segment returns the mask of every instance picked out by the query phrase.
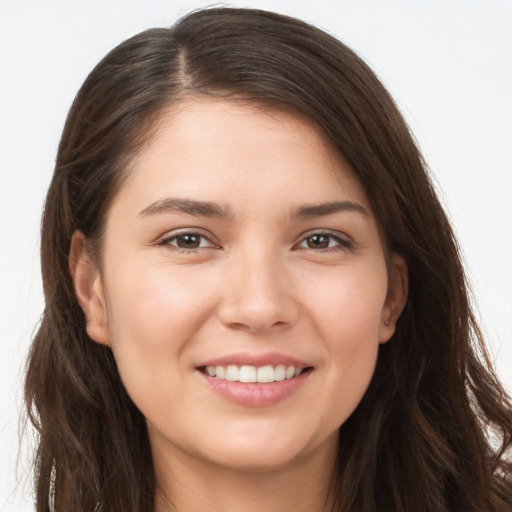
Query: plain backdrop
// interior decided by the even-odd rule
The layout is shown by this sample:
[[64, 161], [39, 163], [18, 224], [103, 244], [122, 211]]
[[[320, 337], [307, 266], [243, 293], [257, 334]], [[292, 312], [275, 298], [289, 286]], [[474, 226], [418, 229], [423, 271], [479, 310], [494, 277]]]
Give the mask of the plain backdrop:
[[[497, 369], [509, 391], [512, 387], [512, 132], [512, 0], [295, 0], [254, 0], [250, 2], [235, 1], [228, 5], [263, 8], [299, 17], [328, 30], [362, 55], [391, 91], [414, 132], [429, 164], [440, 194], [458, 233], [482, 322]], [[29, 455], [33, 441], [26, 435], [20, 449], [18, 420], [22, 405], [22, 378], [24, 361], [43, 306], [38, 256], [40, 215], [67, 109], [86, 75], [108, 50], [133, 34], [152, 26], [168, 26], [189, 10], [212, 4], [208, 2], [140, 0], [114, 1], [0, 0], [0, 417], [0, 512], [33, 511]]]

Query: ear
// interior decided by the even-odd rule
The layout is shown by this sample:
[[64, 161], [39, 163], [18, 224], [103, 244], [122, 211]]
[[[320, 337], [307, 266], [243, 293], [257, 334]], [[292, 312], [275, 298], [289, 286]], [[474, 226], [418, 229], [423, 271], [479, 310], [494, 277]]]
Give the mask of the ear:
[[87, 333], [91, 339], [98, 343], [110, 346], [110, 335], [108, 327], [108, 319], [101, 275], [97, 266], [87, 252], [86, 247], [85, 236], [80, 231], [76, 231], [72, 237], [69, 258], [69, 269], [73, 282], [75, 294], [85, 316]]
[[396, 327], [396, 323], [406, 304], [408, 291], [408, 272], [407, 265], [403, 257], [393, 253], [389, 266], [389, 271], [388, 290], [382, 313], [382, 321], [379, 330], [379, 343], [385, 343], [391, 338], [395, 331]]

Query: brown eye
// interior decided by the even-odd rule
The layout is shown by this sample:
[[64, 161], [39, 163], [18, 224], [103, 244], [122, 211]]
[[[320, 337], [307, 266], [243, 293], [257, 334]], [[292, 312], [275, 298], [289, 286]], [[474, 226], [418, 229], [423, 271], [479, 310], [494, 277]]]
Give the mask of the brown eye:
[[317, 232], [305, 237], [298, 245], [298, 248], [303, 249], [309, 249], [318, 251], [351, 249], [353, 246], [352, 242], [341, 235], [334, 234], [323, 232]]
[[200, 247], [201, 243], [201, 236], [196, 234], [186, 234], [175, 237], [176, 245], [177, 247], [185, 249], [195, 249]]
[[191, 251], [198, 249], [212, 247], [216, 246], [205, 236], [199, 233], [189, 232], [184, 233], [175, 235], [162, 240], [160, 245], [167, 246], [184, 251], [190, 250]]
[[307, 238], [305, 241], [308, 248], [313, 249], [324, 249], [330, 247], [331, 241], [335, 238], [329, 235], [317, 234]]

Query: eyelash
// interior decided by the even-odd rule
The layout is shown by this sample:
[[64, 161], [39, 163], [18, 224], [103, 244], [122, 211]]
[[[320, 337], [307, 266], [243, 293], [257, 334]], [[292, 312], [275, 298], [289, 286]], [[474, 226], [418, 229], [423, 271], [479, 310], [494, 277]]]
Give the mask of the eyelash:
[[[351, 241], [335, 232], [323, 231], [315, 231], [304, 234], [299, 243], [294, 245], [294, 248], [311, 250], [317, 253], [326, 253], [353, 249], [354, 245]], [[216, 244], [211, 241], [206, 235], [200, 232], [190, 231], [185, 231], [171, 235], [161, 240], [157, 245], [171, 247], [177, 252], [186, 254], [197, 253], [199, 249], [210, 248], [220, 248]], [[172, 243], [187, 236], [200, 238], [199, 247], [188, 248], [184, 248]], [[329, 239], [327, 247], [319, 248], [305, 247], [301, 247], [302, 244], [305, 244], [314, 237], [326, 237]], [[209, 245], [200, 245], [206, 240]], [[335, 241], [335, 244], [331, 246], [331, 241]]]
[[[199, 249], [210, 248], [217, 248], [218, 246], [211, 241], [206, 235], [200, 232], [192, 231], [181, 231], [183, 232], [176, 233], [171, 236], [167, 237], [160, 241], [158, 245], [169, 247], [171, 247], [176, 251], [180, 253], [196, 253]], [[170, 242], [176, 241], [181, 238], [187, 237], [187, 236], [200, 238], [200, 243], [199, 247], [189, 248], [183, 248], [176, 245]], [[201, 245], [205, 239], [209, 244], [205, 246], [201, 246]]]
[[[352, 241], [347, 238], [342, 237], [339, 233], [335, 232], [325, 231], [315, 231], [304, 234], [302, 238], [300, 243], [295, 246], [299, 246], [305, 243], [314, 237], [326, 237], [330, 238], [328, 247], [324, 248], [319, 248], [303, 247], [306, 249], [312, 250], [318, 253], [322, 253], [340, 251], [353, 249], [354, 245]], [[336, 244], [332, 246], [329, 244], [334, 240]]]

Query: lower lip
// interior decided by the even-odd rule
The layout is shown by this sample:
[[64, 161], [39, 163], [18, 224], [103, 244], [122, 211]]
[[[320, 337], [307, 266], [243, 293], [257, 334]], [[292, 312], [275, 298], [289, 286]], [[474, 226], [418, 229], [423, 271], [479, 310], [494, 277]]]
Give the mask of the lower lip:
[[308, 370], [296, 377], [281, 381], [277, 381], [270, 383], [244, 383], [236, 381], [229, 381], [209, 376], [201, 372], [201, 376], [205, 379], [210, 388], [225, 399], [233, 403], [247, 407], [266, 407], [274, 405], [284, 400], [292, 395], [299, 390], [313, 370]]

